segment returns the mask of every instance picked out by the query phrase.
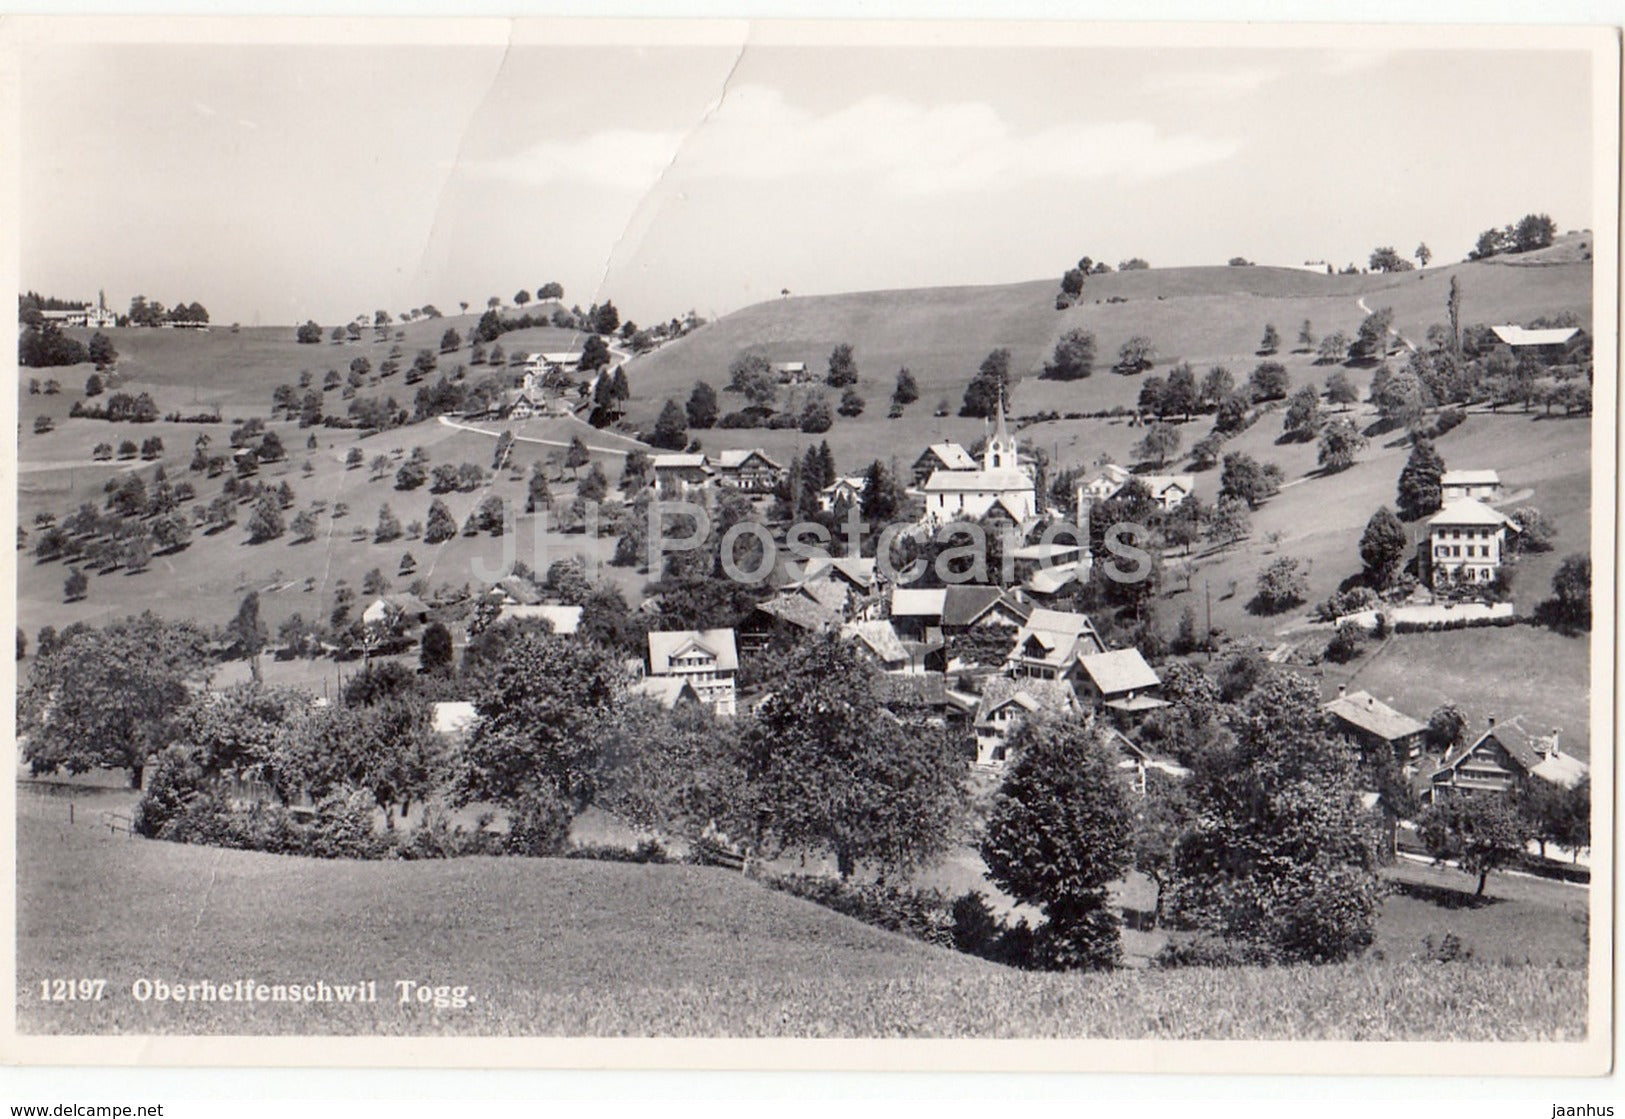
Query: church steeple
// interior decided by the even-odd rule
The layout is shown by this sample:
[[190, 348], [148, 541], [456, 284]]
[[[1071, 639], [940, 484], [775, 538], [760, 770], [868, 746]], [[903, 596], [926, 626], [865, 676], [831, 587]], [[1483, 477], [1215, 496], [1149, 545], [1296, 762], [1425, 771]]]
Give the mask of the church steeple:
[[1015, 468], [1017, 462], [1017, 453], [1015, 441], [1009, 434], [1006, 425], [1002, 386], [999, 392], [994, 430], [985, 447], [983, 457], [984, 470]]

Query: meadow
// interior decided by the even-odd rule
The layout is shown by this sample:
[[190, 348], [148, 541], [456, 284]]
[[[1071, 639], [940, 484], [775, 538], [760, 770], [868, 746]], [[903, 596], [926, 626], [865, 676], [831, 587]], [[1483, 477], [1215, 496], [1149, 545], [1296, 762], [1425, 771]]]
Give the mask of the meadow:
[[[1476, 909], [1450, 910], [1406, 897], [1402, 924], [1378, 937], [1383, 953], [1338, 966], [1065, 974], [1022, 973], [878, 930], [716, 869], [513, 858], [383, 863], [324, 862], [140, 840], [99, 827], [94, 794], [81, 794], [76, 824], [68, 825], [63, 799], [23, 793], [19, 801], [18, 1024], [25, 1033], [496, 1034], [516, 1036], [1009, 1037], [1414, 1040], [1577, 1040], [1586, 1033], [1586, 973], [1570, 953], [1511, 968], [1493, 961], [1493, 945], [1465, 963], [1419, 960], [1417, 937], [1453, 926], [1470, 942], [1483, 935], [1478, 916], [1498, 910], [1565, 949], [1573, 940], [1570, 911], [1544, 894]], [[267, 983], [376, 980], [380, 1001], [366, 1006], [136, 1002], [129, 995], [136, 978], [226, 982], [250, 977]], [[92, 1003], [42, 1003], [40, 979], [63, 975], [106, 977], [109, 997]], [[395, 984], [400, 979], [469, 990], [467, 1008], [398, 1005]]]

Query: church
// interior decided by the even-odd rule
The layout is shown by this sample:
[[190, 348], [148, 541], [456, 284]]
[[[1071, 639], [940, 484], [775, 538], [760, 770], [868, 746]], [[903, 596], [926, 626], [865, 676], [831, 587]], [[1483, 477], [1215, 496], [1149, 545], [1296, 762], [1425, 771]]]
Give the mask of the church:
[[1026, 526], [1036, 518], [1036, 500], [1034, 479], [1030, 469], [1019, 461], [1016, 441], [1007, 430], [1003, 398], [1001, 394], [994, 430], [987, 440], [977, 469], [938, 469], [933, 471], [922, 487], [926, 500], [924, 519], [927, 524], [942, 524], [958, 520], [980, 520], [988, 516], [1006, 517], [1018, 527]]

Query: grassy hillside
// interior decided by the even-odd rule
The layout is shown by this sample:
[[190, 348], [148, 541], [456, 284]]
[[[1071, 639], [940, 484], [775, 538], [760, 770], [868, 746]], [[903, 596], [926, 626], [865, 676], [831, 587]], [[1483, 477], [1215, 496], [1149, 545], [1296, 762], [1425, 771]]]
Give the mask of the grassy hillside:
[[[1573, 311], [1589, 324], [1591, 275], [1588, 261], [1522, 267], [1491, 261], [1390, 275], [1329, 276], [1304, 270], [1264, 267], [1155, 269], [1090, 277], [1081, 302], [1065, 311], [1054, 310], [1055, 281], [998, 286], [904, 290], [788, 298], [747, 307], [630, 364], [631, 419], [650, 424], [666, 398], [685, 400], [696, 379], [723, 388], [730, 362], [741, 353], [759, 353], [774, 361], [800, 360], [821, 373], [834, 346], [845, 341], [854, 347], [868, 409], [857, 419], [839, 419], [828, 437], [844, 470], [892, 453], [911, 459], [925, 443], [942, 438], [974, 440], [982, 421], [933, 417], [934, 406], [945, 396], [956, 414], [966, 383], [988, 351], [1009, 347], [1013, 370], [1025, 378], [1012, 395], [1011, 413], [1098, 411], [1135, 403], [1142, 377], [1122, 377], [1109, 371], [1123, 342], [1133, 335], [1148, 336], [1160, 352], [1156, 373], [1183, 359], [1199, 369], [1224, 363], [1241, 379], [1263, 358], [1257, 352], [1266, 323], [1274, 323], [1284, 342], [1274, 359], [1288, 366], [1296, 382], [1325, 377], [1310, 353], [1294, 353], [1300, 325], [1307, 319], [1318, 337], [1340, 329], [1352, 336], [1369, 308], [1393, 307], [1399, 331], [1420, 340], [1429, 324], [1445, 320], [1449, 278], [1461, 279], [1464, 322], [1502, 322]], [[1096, 375], [1086, 380], [1066, 383], [1040, 381], [1036, 375], [1061, 334], [1074, 327], [1093, 331], [1097, 339]], [[789, 452], [809, 441], [798, 432], [712, 430], [696, 433], [708, 449], [761, 445], [774, 452]], [[897, 369], [906, 366], [917, 377], [922, 397], [895, 421], [886, 416]], [[724, 410], [740, 407], [740, 398], [723, 392]]]
[[[20, 805], [18, 917], [18, 1021], [24, 1032], [460, 1033], [525, 1035], [980, 1036], [1433, 1039], [1575, 1039], [1584, 1036], [1586, 993], [1582, 969], [1412, 962], [1415, 945], [1395, 944], [1386, 958], [1327, 968], [1044, 975], [1014, 972], [865, 926], [719, 870], [524, 859], [405, 863], [326, 862], [163, 844], [98, 831], [89, 801], [69, 826], [61, 800], [24, 795]], [[189, 981], [251, 977], [266, 982], [378, 982], [379, 1004], [345, 1008], [266, 1004], [136, 1004], [128, 995], [136, 977]], [[101, 1003], [41, 1003], [38, 980], [59, 974], [107, 977], [109, 997]], [[468, 988], [474, 1000], [463, 1010], [397, 1005], [397, 979]]]
[[[1266, 322], [1274, 323], [1290, 351], [1306, 317], [1317, 334], [1356, 328], [1367, 307], [1393, 306], [1401, 331], [1418, 336], [1443, 314], [1450, 275], [1462, 280], [1464, 320], [1495, 322], [1572, 311], [1589, 321], [1589, 262], [1483, 262], [1394, 275], [1332, 276], [1281, 268], [1163, 268], [1091, 277], [1080, 305], [1054, 310], [1055, 282], [789, 298], [747, 308], [628, 363], [631, 421], [647, 424], [669, 396], [683, 400], [697, 377], [722, 386], [730, 360], [747, 350], [821, 369], [836, 343], [853, 343], [869, 408], [857, 419], [838, 419], [828, 436], [842, 469], [855, 470], [876, 457], [910, 463], [925, 444], [943, 439], [976, 440], [983, 421], [931, 415], [943, 396], [955, 412], [970, 374], [991, 348], [1010, 347], [1015, 369], [1027, 374], [1013, 393], [1012, 413], [1097, 411], [1135, 402], [1143, 378], [1109, 371], [1117, 348], [1130, 333], [1149, 336], [1161, 352], [1160, 372], [1174, 359], [1229, 366], [1241, 379], [1260, 359], [1254, 352]], [[436, 582], [469, 582], [475, 555], [501, 556], [497, 541], [459, 538], [439, 548], [351, 540], [355, 525], [372, 526], [385, 500], [404, 523], [425, 517], [431, 495], [393, 491], [393, 477], [343, 469], [344, 453], [358, 444], [367, 458], [425, 447], [433, 464], [468, 461], [488, 466], [497, 423], [462, 431], [433, 421], [365, 439], [345, 430], [318, 429], [315, 449], [294, 424], [275, 424], [291, 457], [265, 474], [294, 485], [301, 509], [316, 499], [350, 506], [347, 522], [321, 517], [322, 534], [310, 544], [246, 545], [243, 524], [157, 560], [148, 574], [95, 577], [85, 602], [64, 604], [61, 564], [19, 564], [20, 619], [27, 630], [145, 608], [224, 620], [248, 588], [261, 588], [272, 625], [291, 612], [322, 614], [338, 578], [354, 583], [374, 565], [393, 578], [403, 551], [413, 551], [420, 573]], [[1392, 437], [1374, 442], [1354, 468], [1332, 479], [1316, 478], [1313, 444], [1276, 445], [1280, 423], [1267, 416], [1230, 445], [1282, 465], [1292, 485], [1255, 515], [1253, 537], [1236, 548], [1194, 558], [1192, 593], [1214, 588], [1214, 622], [1230, 633], [1271, 636], [1299, 619], [1252, 617], [1243, 608], [1257, 572], [1277, 552], [1312, 560], [1311, 601], [1323, 597], [1356, 568], [1357, 533], [1377, 504], [1391, 502], [1404, 451]], [[309, 368], [316, 378], [364, 353], [375, 367], [397, 345], [406, 361], [452, 326], [466, 336], [476, 318], [459, 316], [398, 326], [401, 341], [298, 345], [291, 328], [114, 331], [126, 391], [151, 391], [163, 411], [219, 404], [228, 416], [265, 415], [273, 388]], [[1477, 413], [1439, 444], [1451, 467], [1493, 467], [1559, 523], [1558, 553], [1526, 562], [1519, 578], [1520, 607], [1541, 598], [1560, 554], [1584, 548], [1589, 502], [1587, 421]], [[90, 462], [94, 443], [160, 435], [170, 477], [183, 478], [199, 430], [224, 445], [225, 426], [125, 425], [64, 417], [90, 369], [53, 370], [65, 393], [23, 397], [19, 512], [26, 527], [41, 510], [63, 515], [84, 501], [101, 502], [105, 482], [133, 464]], [[556, 460], [572, 435], [583, 435], [614, 482], [631, 439], [566, 421], [534, 420], [514, 425], [518, 475], [504, 471], [479, 492], [445, 498], [459, 520], [489, 493], [524, 503], [524, 474], [533, 462]], [[1026, 427], [1020, 435], [1049, 451], [1058, 467], [1128, 460], [1143, 431], [1122, 420], [1059, 420]], [[1068, 384], [1033, 376], [1062, 332], [1076, 325], [1096, 332], [1100, 355], [1094, 377]], [[708, 450], [759, 445], [786, 459], [811, 440], [797, 431], [698, 432]], [[904, 364], [916, 374], [923, 395], [899, 420], [885, 417], [895, 373]], [[508, 351], [577, 346], [572, 333], [539, 327], [502, 338]], [[1284, 352], [1293, 384], [1323, 384], [1328, 372], [1306, 353]], [[607, 557], [613, 543], [572, 537], [552, 544], [594, 558]], [[397, 377], [360, 391], [408, 401], [413, 391]], [[1181, 425], [1186, 448], [1207, 432], [1208, 419]], [[57, 431], [34, 436], [31, 419], [42, 412], [58, 420]], [[1199, 474], [1198, 494], [1211, 501], [1218, 478]], [[568, 494], [574, 481], [555, 467], [555, 494]], [[640, 582], [633, 572], [611, 569], [630, 591]], [[1175, 596], [1166, 612], [1170, 630], [1184, 604]], [[204, 501], [218, 490], [219, 480], [198, 485]], [[344, 408], [335, 391], [327, 395], [329, 409]], [[1370, 370], [1350, 372], [1363, 387]]]

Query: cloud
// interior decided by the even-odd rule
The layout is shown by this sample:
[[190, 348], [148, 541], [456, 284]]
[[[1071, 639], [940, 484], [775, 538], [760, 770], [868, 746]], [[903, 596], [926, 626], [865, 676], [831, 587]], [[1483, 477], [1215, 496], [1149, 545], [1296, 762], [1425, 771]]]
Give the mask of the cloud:
[[583, 181], [612, 190], [631, 191], [646, 189], [676, 155], [683, 141], [684, 133], [612, 129], [569, 141], [549, 141], [531, 147], [511, 157], [472, 165], [471, 170], [483, 175], [534, 184], [543, 184], [563, 180]]
[[688, 133], [609, 130], [574, 141], [543, 143], [482, 170], [538, 183], [571, 177], [626, 190], [647, 188], [669, 164], [677, 178], [758, 182], [815, 177], [854, 178], [894, 194], [909, 196], [980, 191], [1003, 184], [1111, 178], [1140, 179], [1166, 175], [1229, 158], [1239, 147], [1233, 140], [1164, 132], [1149, 122], [1131, 120], [1064, 124], [1025, 132], [1016, 131], [987, 103], [967, 102], [928, 106], [891, 96], [873, 96], [827, 113], [815, 114], [788, 103], [779, 91], [756, 84], [734, 87], [709, 119]]

